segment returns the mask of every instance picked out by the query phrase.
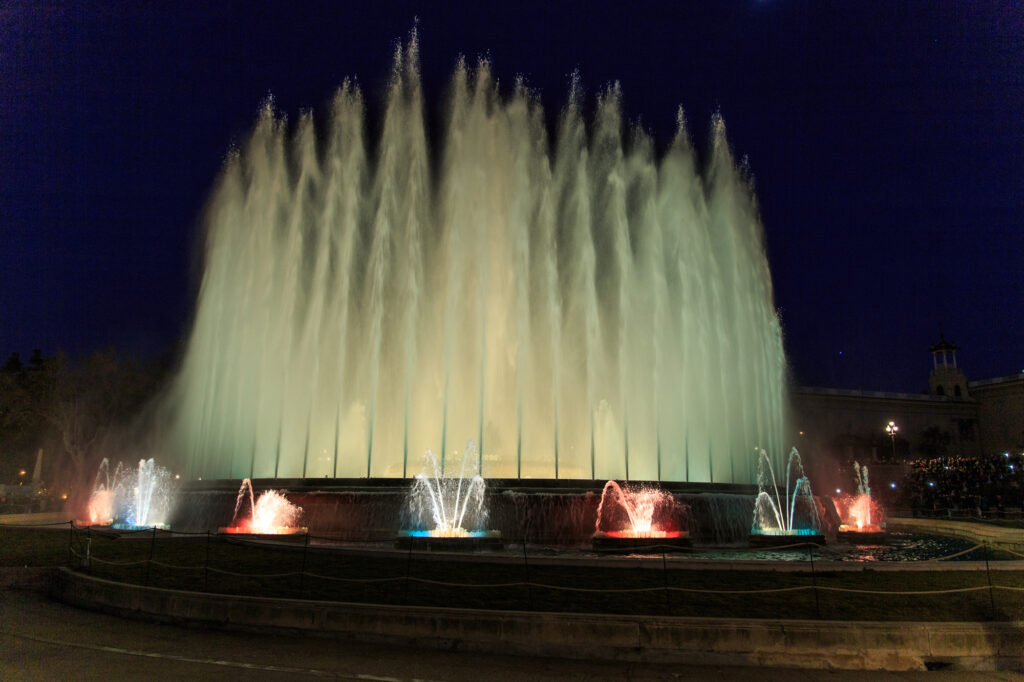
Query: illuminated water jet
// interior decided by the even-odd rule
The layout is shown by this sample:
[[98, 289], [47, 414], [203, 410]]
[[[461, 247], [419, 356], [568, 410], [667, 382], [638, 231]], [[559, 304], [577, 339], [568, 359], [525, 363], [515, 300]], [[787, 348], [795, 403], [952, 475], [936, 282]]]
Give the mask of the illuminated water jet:
[[886, 532], [882, 522], [881, 509], [872, 498], [869, 484], [867, 467], [854, 462], [855, 481], [857, 488], [857, 495], [838, 495], [833, 500], [841, 521], [837, 534], [839, 540], [861, 544], [875, 544], [886, 541]]
[[661, 155], [643, 127], [625, 122], [618, 83], [598, 93], [592, 120], [578, 79], [574, 79], [555, 133], [549, 137], [541, 104], [523, 81], [500, 94], [489, 61], [455, 66], [442, 138], [428, 140], [415, 37], [396, 54], [382, 122], [368, 124], [361, 92], [345, 80], [321, 126], [309, 112], [288, 123], [267, 101], [248, 140], [229, 154], [205, 210], [204, 270], [188, 345], [167, 403], [171, 450], [186, 464], [190, 479], [409, 477], [409, 452], [450, 452], [454, 434], [471, 434], [481, 449], [480, 474], [492, 478], [558, 478], [753, 483], [757, 474], [747, 453], [756, 443], [783, 452], [785, 363], [759, 215], [749, 176], [734, 161], [721, 117], [713, 116], [707, 157], [698, 163], [681, 110], [675, 137]]
[[592, 544], [594, 548], [622, 551], [649, 548], [678, 549], [691, 546], [687, 531], [679, 529], [679, 518], [682, 507], [671, 494], [653, 487], [640, 485], [621, 485], [614, 481], [608, 481], [604, 487], [599, 505]]
[[105, 525], [124, 530], [131, 530], [156, 527], [166, 529], [169, 516], [173, 508], [175, 489], [173, 477], [167, 469], [156, 464], [153, 458], [139, 460], [137, 467], [128, 467], [119, 462], [112, 476], [109, 471], [109, 460], [104, 457], [99, 467], [87, 507], [88, 524], [93, 525]]
[[[304, 510], [287, 500], [283, 491], [273, 490], [266, 490], [255, 499], [251, 481], [247, 477], [241, 484], [237, 498], [231, 527], [220, 528], [220, 532], [232, 534], [277, 535], [293, 535], [307, 532], [306, 528], [295, 525]], [[247, 499], [250, 512], [248, 516], [238, 516]]]
[[501, 546], [501, 535], [499, 531], [484, 529], [488, 512], [485, 505], [486, 483], [479, 473], [479, 454], [474, 442], [470, 441], [463, 452], [457, 475], [449, 475], [445, 470], [445, 460], [429, 450], [425, 454], [424, 471], [415, 477], [406, 500], [410, 528], [399, 533], [395, 544], [405, 547], [411, 544], [445, 549], [481, 546]]
[[821, 522], [808, 478], [804, 474], [801, 460], [797, 450], [793, 447], [787, 462], [784, 495], [781, 495], [769, 457], [764, 450], [760, 451], [758, 461], [758, 484], [759, 490], [755, 503], [749, 541], [752, 546], [773, 546], [811, 542], [824, 545], [825, 539], [821, 531]]

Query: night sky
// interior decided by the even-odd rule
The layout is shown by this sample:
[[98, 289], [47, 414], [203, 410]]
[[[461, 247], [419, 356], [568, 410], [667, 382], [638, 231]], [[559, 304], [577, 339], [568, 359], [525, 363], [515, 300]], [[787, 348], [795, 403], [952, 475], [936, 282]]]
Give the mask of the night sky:
[[198, 279], [197, 220], [227, 150], [244, 139], [268, 93], [292, 120], [305, 108], [321, 112], [345, 76], [357, 76], [373, 113], [380, 111], [394, 48], [418, 22], [423, 76], [434, 126], [443, 108], [444, 90], [457, 58], [488, 54], [505, 93], [519, 73], [538, 91], [552, 122], [566, 100], [571, 73], [578, 68], [589, 102], [607, 82], [621, 81], [626, 116], [643, 124], [664, 148], [673, 135], [677, 105], [684, 106], [698, 148], [707, 149], [710, 117], [720, 110], [735, 154], [748, 160], [760, 202], [787, 353], [797, 382], [808, 385], [918, 392], [924, 389], [939, 328], [962, 348], [958, 359], [971, 380], [1024, 372], [1024, 10], [1017, 2], [668, 2], [662, 3], [218, 2], [0, 3], [0, 353], [63, 350], [78, 353], [108, 346], [149, 354], [171, 347], [186, 334]]

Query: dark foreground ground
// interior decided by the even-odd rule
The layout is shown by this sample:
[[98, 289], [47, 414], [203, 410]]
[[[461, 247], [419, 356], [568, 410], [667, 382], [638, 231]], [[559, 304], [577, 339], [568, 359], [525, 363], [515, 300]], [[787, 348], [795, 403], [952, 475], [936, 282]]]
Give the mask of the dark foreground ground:
[[338, 640], [232, 633], [180, 627], [113, 617], [55, 603], [37, 591], [7, 588], [0, 592], [0, 680], [179, 680], [183, 679], [270, 680], [322, 679], [357, 680], [483, 680], [497, 682], [517, 680], [698, 680], [712, 679], [769, 682], [793, 682], [805, 680], [1024, 680], [1024, 675], [1012, 673], [962, 673], [946, 671], [911, 673], [860, 672], [663, 665], [577, 661], [412, 649]]

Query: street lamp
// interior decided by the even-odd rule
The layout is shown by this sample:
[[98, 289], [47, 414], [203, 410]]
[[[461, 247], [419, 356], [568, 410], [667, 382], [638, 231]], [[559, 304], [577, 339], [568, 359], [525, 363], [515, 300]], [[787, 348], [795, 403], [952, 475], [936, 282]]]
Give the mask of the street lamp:
[[896, 457], [895, 448], [895, 434], [899, 431], [899, 427], [895, 423], [894, 421], [890, 420], [887, 425], [885, 431], [890, 435], [892, 444], [893, 461], [895, 462]]

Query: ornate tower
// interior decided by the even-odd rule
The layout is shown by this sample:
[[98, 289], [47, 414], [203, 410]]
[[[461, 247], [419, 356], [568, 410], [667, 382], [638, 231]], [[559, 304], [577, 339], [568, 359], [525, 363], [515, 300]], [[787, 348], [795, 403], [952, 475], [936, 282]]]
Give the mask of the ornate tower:
[[956, 399], [968, 399], [966, 375], [957, 367], [956, 353], [960, 348], [946, 339], [940, 331], [940, 342], [930, 347], [930, 351], [933, 356], [933, 369], [929, 377], [929, 393], [933, 395], [946, 396]]

